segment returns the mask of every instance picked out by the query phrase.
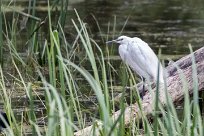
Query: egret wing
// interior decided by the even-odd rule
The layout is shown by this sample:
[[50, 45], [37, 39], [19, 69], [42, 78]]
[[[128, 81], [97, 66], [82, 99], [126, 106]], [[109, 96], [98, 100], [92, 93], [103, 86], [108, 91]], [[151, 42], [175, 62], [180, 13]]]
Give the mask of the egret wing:
[[142, 68], [142, 76], [146, 77], [147, 78], [155, 78], [155, 76], [157, 72], [158, 59], [154, 52], [153, 51], [148, 45], [148, 44], [141, 40], [142, 39], [137, 38], [137, 39], [135, 38], [131, 44], [132, 45], [127, 47], [129, 47], [129, 50], [132, 61], [140, 67], [141, 70]]
[[127, 46], [129, 45], [123, 44], [119, 46], [119, 53], [121, 57], [121, 59], [135, 71], [139, 76], [144, 76], [141, 74], [143, 71], [139, 66], [137, 63], [136, 64], [132, 58], [132, 56], [130, 56], [130, 52], [128, 51], [128, 47]]

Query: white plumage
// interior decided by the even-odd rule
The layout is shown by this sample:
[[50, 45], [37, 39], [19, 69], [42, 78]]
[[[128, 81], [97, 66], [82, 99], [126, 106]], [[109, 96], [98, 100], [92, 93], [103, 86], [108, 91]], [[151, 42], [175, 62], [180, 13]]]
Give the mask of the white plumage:
[[139, 76], [144, 78], [147, 80], [156, 82], [157, 78], [158, 65], [159, 63], [160, 70], [159, 75], [159, 81], [160, 83], [164, 83], [163, 74], [163, 68], [156, 55], [146, 42], [142, 41], [141, 39], [136, 37], [132, 38], [125, 36], [121, 36], [114, 40], [109, 42], [115, 42], [119, 44], [119, 53], [123, 61], [133, 69]]

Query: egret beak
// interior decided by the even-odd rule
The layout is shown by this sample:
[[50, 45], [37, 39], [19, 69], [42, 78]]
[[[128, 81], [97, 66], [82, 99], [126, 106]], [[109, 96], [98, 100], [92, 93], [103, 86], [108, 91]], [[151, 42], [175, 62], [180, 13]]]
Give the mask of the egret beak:
[[106, 44], [110, 44], [114, 42], [116, 43], [118, 41], [115, 40], [111, 40], [113, 41], [107, 41]]

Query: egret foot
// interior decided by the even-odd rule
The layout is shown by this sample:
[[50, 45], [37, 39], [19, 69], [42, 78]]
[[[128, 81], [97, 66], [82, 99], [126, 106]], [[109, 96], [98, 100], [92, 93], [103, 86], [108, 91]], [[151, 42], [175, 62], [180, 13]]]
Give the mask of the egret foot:
[[[142, 88], [140, 87], [143, 86], [143, 85], [141, 85], [143, 83], [138, 83], [138, 84], [130, 87], [128, 86], [125, 87], [126, 92], [129, 92], [134, 89], [135, 90], [136, 90], [140, 91], [138, 92], [141, 99], [143, 99], [143, 95], [144, 96], [146, 91], [142, 91], [147, 89], [145, 89], [146, 88], [145, 84], [144, 86], [144, 89], [140, 89]], [[137, 88], [138, 89], [136, 89], [136, 88]]]
[[129, 91], [134, 89], [138, 86], [135, 85], [133, 86], [129, 87], [131, 86], [126, 86], [125, 89], [127, 91]]

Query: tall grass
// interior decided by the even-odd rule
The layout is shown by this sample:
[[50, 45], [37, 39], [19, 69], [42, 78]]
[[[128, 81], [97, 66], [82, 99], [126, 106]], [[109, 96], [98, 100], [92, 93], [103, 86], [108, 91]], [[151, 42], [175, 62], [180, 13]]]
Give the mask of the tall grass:
[[[137, 92], [137, 88], [131, 91], [130, 104], [135, 103], [134, 98], [140, 107], [141, 119], [133, 119], [128, 126], [124, 126], [124, 113], [126, 107], [125, 94], [125, 86], [134, 86], [137, 82], [133, 72], [123, 64], [121, 71], [116, 73], [116, 69], [110, 60], [106, 61], [104, 54], [99, 45], [90, 36], [87, 30], [87, 26], [80, 17], [75, 9], [77, 20], [71, 20], [76, 31], [76, 38], [73, 47], [66, 48], [68, 46], [63, 29], [66, 22], [62, 19], [67, 15], [63, 2], [68, 5], [68, 1], [61, 1], [61, 5], [63, 9], [59, 21], [53, 23], [52, 14], [52, 8], [48, 0], [48, 22], [49, 34], [48, 39], [45, 39], [43, 43], [37, 41], [37, 31], [30, 41], [30, 45], [37, 45], [36, 48], [44, 47], [40, 54], [46, 59], [45, 63], [42, 67], [35, 56], [36, 50], [32, 50], [32, 54], [30, 59], [34, 63], [27, 63], [19, 54], [15, 38], [17, 26], [13, 22], [11, 28], [7, 25], [6, 18], [4, 19], [5, 25], [5, 39], [9, 50], [9, 54], [11, 61], [11, 65], [16, 72], [14, 76], [10, 73], [12, 80], [17, 83], [25, 93], [28, 103], [27, 107], [28, 111], [22, 115], [20, 120], [17, 118], [11, 95], [5, 81], [6, 72], [4, 68], [0, 68], [0, 87], [1, 97], [4, 103], [4, 109], [9, 117], [10, 127], [4, 133], [17, 136], [24, 135], [25, 131], [23, 122], [27, 122], [31, 129], [32, 134], [38, 136], [42, 135], [53, 136], [73, 136], [74, 132], [82, 129], [86, 127], [86, 123], [87, 117], [83, 109], [83, 105], [79, 99], [80, 95], [85, 96], [80, 89], [83, 85], [76, 79], [79, 75], [89, 87], [91, 93], [97, 98], [96, 107], [96, 113], [91, 114], [93, 129], [89, 135], [102, 135], [106, 136], [131, 135], [146, 135], [150, 136], [155, 135], [203, 135], [203, 123], [198, 105], [198, 84], [195, 60], [192, 56], [193, 68], [194, 90], [193, 100], [191, 101], [188, 91], [188, 85], [184, 75], [177, 65], [177, 66], [182, 83], [184, 95], [184, 106], [183, 119], [179, 118], [174, 105], [168, 93], [167, 86], [164, 86], [166, 101], [166, 108], [162, 106], [158, 98], [160, 89], [158, 87], [155, 96], [156, 100], [154, 101], [155, 109], [153, 114], [154, 118], [153, 122], [148, 120], [141, 108], [141, 101]], [[45, 99], [35, 95], [35, 81], [37, 78], [30, 78], [26, 70], [27, 69], [35, 70], [36, 76], [40, 78], [42, 85], [36, 88], [42, 89], [44, 94]], [[122, 95], [119, 106], [112, 100], [114, 97], [114, 92], [113, 88], [116, 84], [111, 80], [121, 80], [122, 91]], [[35, 102], [36, 100], [40, 100], [45, 109], [44, 118], [44, 127], [40, 126], [38, 121]], [[78, 55], [74, 52], [75, 48], [79, 48], [83, 50], [84, 58], [86, 58], [86, 64], [92, 67], [88, 70], [82, 63], [74, 61], [73, 57]], [[112, 112], [115, 112], [115, 107], [119, 107], [121, 111], [118, 119], [112, 118]], [[43, 73], [43, 67], [49, 68], [49, 76]], [[111, 55], [110, 46], [106, 48], [108, 58]], [[113, 74], [118, 74], [121, 79], [115, 79]], [[30, 27], [32, 33], [36, 28], [35, 22], [32, 28]], [[157, 115], [160, 113], [164, 116], [161, 118]], [[18, 88], [13, 82], [13, 88]], [[115, 27], [113, 27], [114, 34], [116, 32]], [[11, 31], [13, 36], [9, 36]], [[76, 44], [80, 45], [78, 47], [74, 46]], [[57, 27], [52, 26], [56, 23]], [[32, 11], [34, 17], [35, 11]], [[116, 18], [114, 20], [116, 26]], [[66, 49], [64, 54], [64, 47]], [[33, 4], [35, 5], [36, 0]], [[150, 87], [150, 92], [152, 91]]]
[[[3, 43], [3, 35], [4, 34], [0, 33], [0, 62], [2, 66], [3, 64], [3, 45], [2, 47]], [[3, 16], [2, 11], [2, 1], [0, 1], [0, 30], [2, 30], [2, 20]]]

